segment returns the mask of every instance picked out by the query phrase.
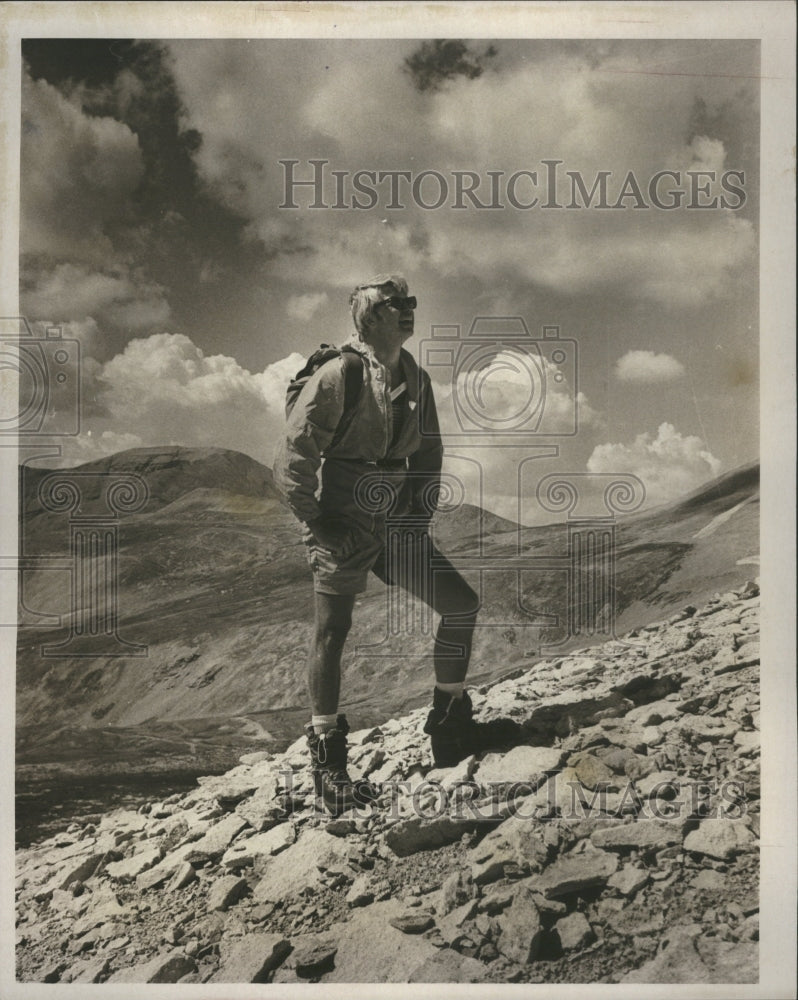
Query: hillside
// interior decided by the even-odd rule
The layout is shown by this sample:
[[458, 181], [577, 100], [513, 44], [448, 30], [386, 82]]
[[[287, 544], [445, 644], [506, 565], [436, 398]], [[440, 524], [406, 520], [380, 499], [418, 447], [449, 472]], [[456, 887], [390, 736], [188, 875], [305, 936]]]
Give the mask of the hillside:
[[316, 810], [303, 738], [278, 755], [261, 742], [224, 776], [202, 778], [190, 792], [151, 800], [136, 811], [116, 810], [73, 825], [17, 855], [17, 978], [36, 983], [183, 983], [747, 983], [759, 981], [759, 586], [740, 577], [737, 588], [603, 645], [530, 663], [515, 676], [473, 691], [479, 719], [508, 718], [516, 724], [516, 741], [445, 770], [432, 771], [422, 709], [350, 735], [352, 772], [382, 785], [379, 802], [333, 820]]
[[[128, 641], [147, 644], [146, 657], [41, 657], [41, 645], [60, 641], [66, 631], [28, 627], [18, 632], [17, 702], [19, 774], [27, 777], [73, 771], [195, 766], [216, 770], [266, 732], [278, 750], [292, 740], [305, 716], [304, 662], [313, 602], [304, 553], [293, 517], [279, 504], [269, 470], [243, 455], [218, 449], [161, 448], [126, 451], [70, 472], [101, 474], [131, 472], [146, 480], [150, 498], [142, 511], [119, 518], [119, 634]], [[636, 628], [690, 601], [703, 601], [740, 577], [739, 561], [758, 557], [758, 466], [753, 466], [716, 481], [675, 505], [619, 521], [615, 574], [617, 630]], [[568, 639], [569, 590], [562, 568], [516, 569], [509, 561], [520, 553], [567, 563], [567, 533], [563, 525], [524, 529], [472, 506], [435, 518], [434, 538], [455, 563], [482, 553], [500, 562], [482, 576], [483, 607], [475, 639], [471, 675], [473, 683], [486, 683], [527, 665], [537, 657], [605, 637], [584, 634]], [[375, 578], [359, 600], [344, 665], [344, 704], [355, 725], [375, 724], [427, 701], [431, 684], [430, 641], [419, 629], [398, 644], [386, 642], [385, 588]], [[68, 517], [42, 510], [37, 491], [45, 470], [23, 469], [22, 484], [26, 554], [65, 557], [69, 550]], [[69, 612], [63, 571], [27, 572], [23, 600], [30, 611]], [[531, 615], [551, 615], [547, 629], [530, 625]], [[471, 567], [465, 574], [477, 585], [480, 574]]]

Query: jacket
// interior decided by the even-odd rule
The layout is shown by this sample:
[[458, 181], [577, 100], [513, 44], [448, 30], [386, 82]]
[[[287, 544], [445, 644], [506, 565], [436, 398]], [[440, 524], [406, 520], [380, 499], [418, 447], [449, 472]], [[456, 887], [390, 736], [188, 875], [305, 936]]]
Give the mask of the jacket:
[[[334, 446], [330, 445], [342, 416], [344, 403], [344, 368], [342, 359], [332, 359], [311, 376], [294, 405], [276, 449], [273, 464], [274, 483], [298, 520], [308, 522], [323, 514], [347, 515], [373, 528], [377, 516], [355, 498], [356, 483], [366, 472], [392, 483], [398, 497], [388, 512], [392, 515], [427, 511], [429, 515], [435, 510], [443, 450], [430, 378], [406, 349], [400, 351], [406, 378], [408, 400], [404, 425], [397, 441], [389, 448], [393, 433], [389, 370], [376, 359], [368, 346], [353, 337], [348, 343], [363, 357], [363, 386], [346, 431]], [[390, 469], [376, 464], [385, 462], [393, 463]]]

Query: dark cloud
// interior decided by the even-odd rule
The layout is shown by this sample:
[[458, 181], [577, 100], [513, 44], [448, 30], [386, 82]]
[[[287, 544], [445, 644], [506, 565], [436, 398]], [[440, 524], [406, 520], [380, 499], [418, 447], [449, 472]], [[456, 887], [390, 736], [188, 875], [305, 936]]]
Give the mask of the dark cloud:
[[[198, 176], [194, 158], [203, 141], [199, 131], [184, 124], [184, 111], [174, 80], [168, 50], [161, 43], [120, 40], [35, 39], [23, 41], [27, 99], [23, 104], [23, 254], [21, 268], [23, 304], [29, 311], [47, 306], [47, 319], [68, 322], [89, 315], [98, 320], [105, 336], [92, 345], [101, 358], [120, 350], [129, 337], [147, 329], [162, 330], [165, 316], [170, 315], [170, 330], [198, 332], [204, 318], [214, 315], [221, 284], [225, 293], [259, 273], [267, 258], [263, 247], [246, 236], [246, 222], [214, 194]], [[143, 287], [159, 287], [169, 307], [130, 307], [128, 297], [109, 306], [107, 289], [121, 274], [136, 274]], [[75, 295], [59, 289], [66, 265], [81, 274], [81, 311], [72, 315]], [[103, 291], [96, 303], [89, 301], [92, 288]]]
[[470, 79], [478, 78], [484, 71], [486, 62], [496, 56], [498, 50], [491, 44], [481, 53], [470, 49], [466, 43], [460, 40], [443, 40], [424, 41], [417, 50], [404, 60], [404, 69], [410, 75], [417, 90], [422, 91], [435, 91], [440, 89], [444, 82], [459, 77]]

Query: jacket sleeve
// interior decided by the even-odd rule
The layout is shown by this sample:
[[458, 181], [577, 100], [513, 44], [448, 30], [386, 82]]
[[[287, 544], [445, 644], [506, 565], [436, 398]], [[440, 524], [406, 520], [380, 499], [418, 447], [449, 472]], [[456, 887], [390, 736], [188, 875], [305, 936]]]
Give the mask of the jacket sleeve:
[[411, 512], [432, 516], [437, 507], [443, 452], [436, 407], [430, 378], [426, 372], [420, 369], [421, 382], [419, 396], [419, 422], [424, 431], [419, 448], [408, 460], [411, 489]]
[[286, 420], [284, 432], [276, 447], [273, 465], [274, 483], [288, 506], [300, 521], [310, 522], [322, 513], [316, 496], [319, 483], [318, 476], [323, 452], [330, 444], [343, 414], [344, 402], [344, 372], [342, 359], [338, 358], [325, 363], [306, 383]]

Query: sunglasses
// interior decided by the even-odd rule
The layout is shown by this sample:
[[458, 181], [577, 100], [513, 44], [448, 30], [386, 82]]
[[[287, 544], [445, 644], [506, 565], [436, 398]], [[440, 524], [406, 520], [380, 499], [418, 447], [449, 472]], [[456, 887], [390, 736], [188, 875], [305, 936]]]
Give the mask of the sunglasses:
[[417, 300], [415, 296], [402, 297], [400, 296], [393, 296], [383, 300], [377, 304], [379, 306], [388, 305], [400, 312], [410, 309], [413, 310], [417, 308]]

